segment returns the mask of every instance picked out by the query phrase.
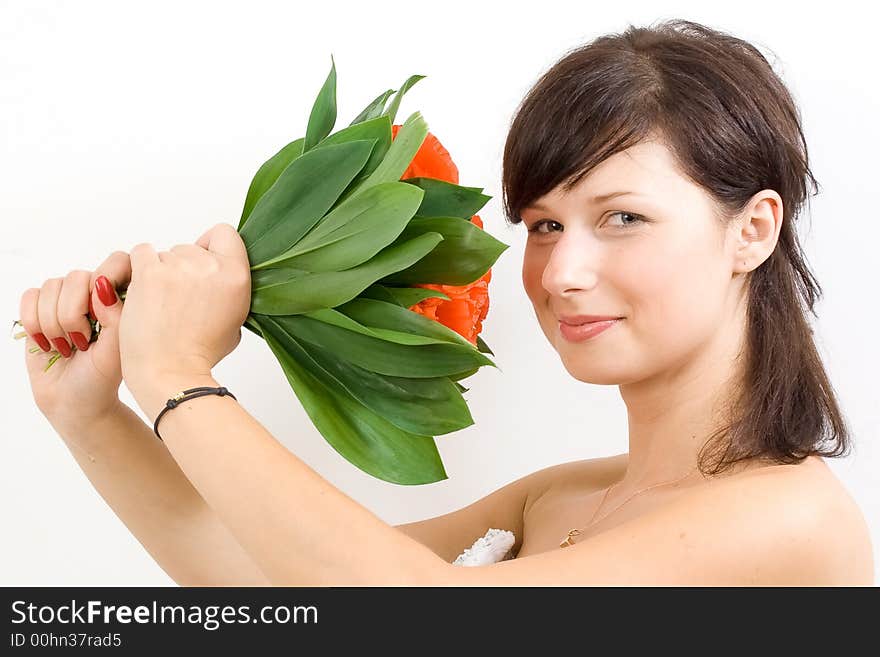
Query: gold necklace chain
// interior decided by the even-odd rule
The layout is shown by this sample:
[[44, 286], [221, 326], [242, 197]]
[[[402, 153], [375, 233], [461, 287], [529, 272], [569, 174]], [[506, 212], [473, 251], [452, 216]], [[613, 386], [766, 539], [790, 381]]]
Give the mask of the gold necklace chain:
[[[613, 485], [607, 488], [599, 504], [590, 519], [587, 525], [579, 529], [573, 529], [569, 531], [565, 539], [560, 543], [559, 547], [567, 547], [574, 544], [572, 538], [583, 533], [583, 531], [594, 524], [594, 519], [606, 500], [609, 492], [615, 486]], [[610, 512], [604, 515], [602, 519], [606, 518], [612, 513], [620, 508], [634, 497], [639, 494], [660, 486], [675, 484], [685, 479], [693, 473], [693, 469], [683, 476], [672, 481], [661, 482], [636, 491], [628, 497]]]

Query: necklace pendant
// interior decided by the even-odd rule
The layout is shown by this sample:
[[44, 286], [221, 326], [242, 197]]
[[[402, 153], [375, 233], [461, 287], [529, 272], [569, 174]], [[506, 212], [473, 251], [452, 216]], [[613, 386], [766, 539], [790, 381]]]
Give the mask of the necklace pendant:
[[573, 529], [568, 532], [567, 538], [560, 543], [559, 547], [567, 547], [573, 545], [572, 538], [577, 535], [581, 534], [581, 531], [578, 529]]

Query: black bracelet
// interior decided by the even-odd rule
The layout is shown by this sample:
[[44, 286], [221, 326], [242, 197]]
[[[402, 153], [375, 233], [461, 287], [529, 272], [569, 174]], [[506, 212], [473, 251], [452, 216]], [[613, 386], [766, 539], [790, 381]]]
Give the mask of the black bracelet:
[[179, 392], [167, 401], [165, 406], [157, 417], [154, 423], [154, 433], [162, 440], [158, 432], [158, 424], [160, 419], [167, 411], [176, 407], [182, 402], [193, 398], [212, 394], [216, 394], [222, 396], [230, 396], [237, 401], [236, 397], [225, 388], [226, 387], [200, 387], [192, 388]]

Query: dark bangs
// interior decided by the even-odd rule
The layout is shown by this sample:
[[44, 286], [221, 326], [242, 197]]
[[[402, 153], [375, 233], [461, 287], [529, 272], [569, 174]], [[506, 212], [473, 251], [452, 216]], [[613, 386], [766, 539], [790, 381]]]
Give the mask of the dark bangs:
[[807, 181], [817, 184], [806, 164], [806, 144], [801, 131], [799, 113], [787, 89], [755, 46], [734, 37], [687, 20], [669, 20], [656, 27], [630, 27], [623, 33], [603, 36], [562, 56], [534, 85], [516, 110], [505, 145], [502, 170], [502, 202], [506, 221], [519, 224], [522, 209], [561, 184], [566, 193], [604, 159], [651, 137], [659, 137], [674, 154], [682, 174], [705, 189], [718, 205], [721, 217], [737, 213], [760, 189], [773, 188], [783, 197], [787, 218], [794, 217], [807, 196]]
[[635, 52], [611, 57], [600, 51], [579, 49], [563, 59], [539, 80], [520, 105], [508, 135], [503, 156], [502, 192], [504, 217], [509, 223], [520, 224], [522, 209], [560, 185], [568, 191], [603, 160], [636, 144], [648, 137], [657, 124], [656, 80], [653, 71]]

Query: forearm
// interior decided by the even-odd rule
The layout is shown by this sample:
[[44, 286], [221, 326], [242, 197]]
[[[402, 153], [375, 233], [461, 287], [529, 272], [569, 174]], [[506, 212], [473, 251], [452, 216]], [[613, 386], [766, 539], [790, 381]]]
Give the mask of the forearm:
[[269, 582], [183, 473], [164, 445], [132, 409], [120, 402], [118, 411], [87, 427], [53, 424], [88, 479], [110, 507], [168, 575], [183, 586], [247, 585], [265, 585]]
[[[305, 586], [411, 585], [431, 579], [437, 564], [444, 563], [435, 553], [386, 523], [328, 482], [278, 441], [234, 399], [209, 394], [184, 402], [161, 417], [159, 429], [168, 450], [188, 477], [273, 584]], [[211, 376], [146, 384], [135, 396], [149, 418], [156, 416], [167, 398], [179, 390], [197, 386], [220, 386]]]

